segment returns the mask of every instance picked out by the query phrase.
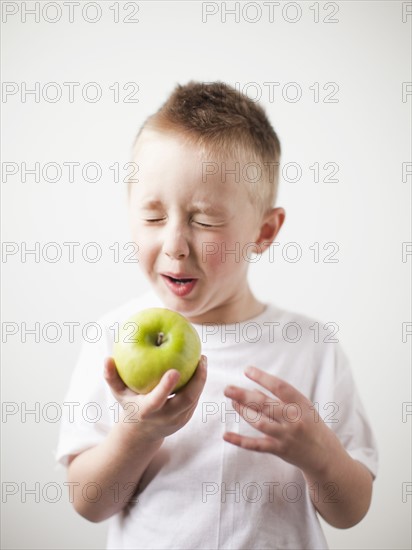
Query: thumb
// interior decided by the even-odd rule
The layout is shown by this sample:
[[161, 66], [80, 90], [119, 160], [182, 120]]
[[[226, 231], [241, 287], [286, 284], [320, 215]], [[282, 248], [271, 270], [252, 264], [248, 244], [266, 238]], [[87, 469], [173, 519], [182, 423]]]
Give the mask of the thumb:
[[153, 412], [160, 409], [166, 402], [169, 396], [173, 391], [180, 377], [180, 373], [174, 369], [170, 369], [164, 373], [161, 379], [157, 385], [152, 391], [148, 393], [146, 399], [150, 409]]

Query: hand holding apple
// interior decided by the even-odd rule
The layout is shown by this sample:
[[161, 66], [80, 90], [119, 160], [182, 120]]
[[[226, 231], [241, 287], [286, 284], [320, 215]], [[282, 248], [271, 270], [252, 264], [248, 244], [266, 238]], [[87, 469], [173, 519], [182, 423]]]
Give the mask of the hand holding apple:
[[177, 391], [187, 383], [193, 375], [199, 362], [201, 353], [201, 344], [200, 339], [196, 331], [186, 318], [172, 310], [160, 308], [151, 308], [142, 311], [128, 319], [120, 328], [118, 341], [114, 344], [113, 357], [119, 374], [124, 383], [136, 393], [145, 394], [151, 391], [159, 382], [166, 371], [174, 368], [180, 373], [180, 377], [172, 391]]
[[206, 369], [207, 361], [206, 356], [202, 356], [195, 373], [188, 383], [176, 394], [171, 398], [169, 398], [181, 375], [174, 369], [168, 370], [162, 377], [158, 385], [149, 394], [137, 394], [125, 385], [118, 373], [113, 358], [107, 358], [105, 365], [105, 378], [114, 396], [122, 407], [123, 412], [119, 419], [131, 442], [135, 438], [152, 442], [161, 440], [165, 437], [177, 431], [189, 421], [195, 409], [204, 386], [206, 379]]

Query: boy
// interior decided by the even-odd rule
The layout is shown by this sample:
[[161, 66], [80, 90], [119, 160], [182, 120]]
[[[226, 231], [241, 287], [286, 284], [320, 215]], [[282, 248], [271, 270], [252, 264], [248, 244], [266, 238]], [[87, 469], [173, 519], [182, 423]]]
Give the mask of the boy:
[[[369, 509], [377, 459], [374, 440], [343, 352], [338, 344], [313, 341], [313, 320], [258, 301], [251, 291], [246, 277], [251, 253], [261, 254], [270, 246], [284, 222], [284, 209], [274, 206], [281, 146], [262, 108], [223, 83], [192, 83], [177, 87], [163, 107], [145, 122], [135, 141], [134, 158], [139, 167], [139, 181], [129, 185], [129, 202], [131, 225], [140, 265], [155, 291], [129, 303], [102, 319], [106, 340], [84, 346], [66, 401], [79, 402], [83, 408], [93, 402], [100, 412], [97, 421], [79, 417], [63, 424], [57, 458], [67, 466], [75, 510], [95, 523], [111, 517], [108, 548], [245, 549], [312, 549], [328, 548], [316, 514], [321, 514], [331, 525], [345, 529], [358, 523]], [[143, 308], [167, 307], [185, 315], [194, 325], [202, 340], [202, 358], [193, 379], [173, 397], [168, 398], [180, 374], [170, 369], [151, 393], [139, 396], [123, 385], [111, 356], [115, 326]], [[293, 326], [298, 332], [299, 339], [282, 329]]]

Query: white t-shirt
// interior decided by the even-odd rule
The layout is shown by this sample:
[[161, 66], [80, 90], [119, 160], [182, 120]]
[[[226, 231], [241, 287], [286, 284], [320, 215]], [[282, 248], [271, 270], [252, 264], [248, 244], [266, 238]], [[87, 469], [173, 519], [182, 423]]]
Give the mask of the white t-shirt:
[[[246, 366], [253, 365], [286, 380], [312, 401], [327, 424], [337, 435], [351, 457], [362, 462], [376, 477], [377, 465], [376, 443], [359, 397], [345, 356], [339, 343], [324, 342], [333, 339], [315, 320], [268, 305], [262, 314], [245, 322], [229, 325], [194, 325], [202, 340], [202, 353], [208, 357], [208, 374], [207, 381], [194, 415], [182, 429], [167, 438], [143, 474], [135, 501], [110, 519], [108, 548], [115, 549], [312, 549], [325, 549], [327, 545], [301, 471], [274, 455], [244, 450], [224, 441], [222, 437], [225, 430], [256, 436], [262, 434], [237, 415], [222, 390], [229, 384], [267, 391], [245, 377], [243, 371]], [[56, 459], [66, 465], [68, 455], [79, 453], [103, 441], [117, 417], [118, 407], [103, 377], [104, 358], [111, 355], [116, 323], [121, 323], [133, 314], [147, 307], [163, 307], [158, 298], [151, 292], [107, 315], [100, 321], [104, 336], [96, 343], [84, 344], [65, 402], [76, 403], [62, 423]], [[298, 411], [291, 408], [288, 414], [293, 421]], [[330, 499], [337, 498], [333, 484], [330, 488]]]

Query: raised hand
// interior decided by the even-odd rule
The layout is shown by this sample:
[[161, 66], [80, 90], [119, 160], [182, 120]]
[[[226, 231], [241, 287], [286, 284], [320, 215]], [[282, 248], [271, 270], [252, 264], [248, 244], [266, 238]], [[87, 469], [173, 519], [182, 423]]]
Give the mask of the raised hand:
[[278, 377], [269, 374], [255, 367], [248, 367], [245, 371], [246, 376], [268, 390], [269, 394], [263, 392], [257, 389], [248, 390], [235, 386], [226, 387], [224, 395], [232, 399], [233, 406], [240, 416], [253, 427], [262, 432], [263, 437], [253, 437], [227, 432], [223, 435], [226, 441], [243, 448], [250, 450], [271, 453], [298, 467], [307, 472], [321, 471], [328, 460], [329, 454], [336, 446], [336, 437], [318, 415], [312, 403], [294, 387]]

